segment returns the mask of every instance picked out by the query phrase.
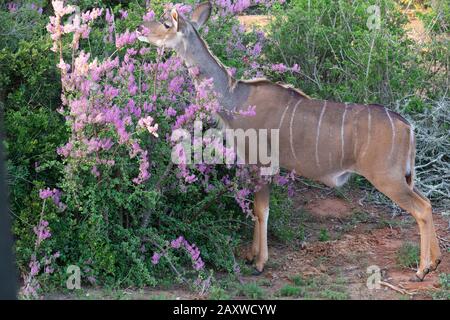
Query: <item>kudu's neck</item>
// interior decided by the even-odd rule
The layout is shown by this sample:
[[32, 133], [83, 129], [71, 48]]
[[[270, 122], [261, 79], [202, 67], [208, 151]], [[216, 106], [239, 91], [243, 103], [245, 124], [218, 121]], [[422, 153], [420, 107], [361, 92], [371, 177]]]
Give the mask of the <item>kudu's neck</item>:
[[176, 50], [187, 66], [192, 71], [195, 67], [194, 81], [196, 85], [206, 79], [213, 79], [213, 89], [218, 95], [219, 103], [226, 109], [231, 110], [235, 108], [230, 102], [234, 100], [231, 96], [231, 87], [235, 81], [228, 73], [225, 68], [209, 50], [205, 43], [197, 32], [191, 32], [188, 38], [182, 41]]

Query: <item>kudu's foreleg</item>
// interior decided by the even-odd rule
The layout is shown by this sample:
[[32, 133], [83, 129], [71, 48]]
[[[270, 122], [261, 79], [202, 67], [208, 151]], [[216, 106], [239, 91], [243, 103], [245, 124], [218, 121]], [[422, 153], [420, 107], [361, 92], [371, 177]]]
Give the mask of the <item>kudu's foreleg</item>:
[[265, 263], [267, 262], [268, 258], [267, 229], [269, 213], [270, 185], [266, 184], [267, 185], [262, 186], [260, 190], [255, 193], [254, 202], [254, 209], [255, 221], [253, 238], [253, 242], [250, 250], [247, 256], [247, 260], [252, 261], [256, 258], [256, 271], [260, 273], [263, 271]]
[[253, 239], [252, 244], [246, 255], [247, 263], [252, 264], [259, 253], [259, 245], [260, 247], [259, 240], [259, 232], [260, 224], [259, 217], [254, 212], [254, 224]]

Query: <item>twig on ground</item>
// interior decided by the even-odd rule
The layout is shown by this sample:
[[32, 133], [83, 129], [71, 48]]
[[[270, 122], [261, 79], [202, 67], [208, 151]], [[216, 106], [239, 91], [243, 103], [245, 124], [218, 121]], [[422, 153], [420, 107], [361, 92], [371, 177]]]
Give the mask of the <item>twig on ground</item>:
[[441, 249], [446, 250], [448, 250], [450, 247], [450, 240], [443, 238], [439, 236], [437, 236], [438, 240], [439, 240], [439, 244], [441, 248]]
[[417, 291], [410, 292], [405, 289], [399, 288], [401, 287], [396, 286], [384, 281], [379, 281], [380, 285], [382, 285], [391, 289], [402, 294], [407, 295], [413, 296], [413, 295], [417, 294]]

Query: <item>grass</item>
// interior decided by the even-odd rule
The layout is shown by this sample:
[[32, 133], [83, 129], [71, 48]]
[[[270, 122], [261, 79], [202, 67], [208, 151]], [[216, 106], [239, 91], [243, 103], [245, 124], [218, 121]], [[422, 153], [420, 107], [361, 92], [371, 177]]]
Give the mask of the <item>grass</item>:
[[278, 291], [277, 296], [284, 297], [301, 297], [307, 299], [317, 299], [340, 300], [349, 299], [349, 295], [346, 286], [347, 280], [341, 277], [338, 277], [331, 282], [329, 278], [322, 276], [305, 278], [296, 274], [290, 278], [293, 284], [288, 284], [284, 286]]
[[250, 299], [262, 299], [265, 297], [266, 293], [256, 282], [250, 282], [252, 283], [243, 284], [239, 286], [238, 291], [238, 295], [240, 295], [246, 297]]
[[228, 300], [231, 298], [229, 294], [222, 288], [214, 286], [213, 286], [210, 291], [209, 297], [207, 297], [211, 300]]
[[330, 289], [325, 289], [325, 290], [321, 292], [321, 297], [328, 300], [345, 300], [349, 298], [349, 297], [348, 293], [339, 291], [337, 291]]
[[302, 287], [293, 286], [288, 284], [282, 287], [279, 292], [279, 295], [283, 297], [295, 297], [304, 295], [304, 289], [300, 288]]
[[318, 240], [322, 242], [325, 242], [330, 240], [330, 236], [327, 230], [325, 229], [321, 229], [320, 232]]
[[397, 253], [397, 261], [398, 265], [404, 268], [416, 268], [418, 264], [420, 256], [420, 252], [419, 247], [415, 244], [408, 242], [402, 245], [399, 249]]
[[166, 300], [175, 299], [169, 295], [164, 293], [160, 293], [160, 294], [150, 296], [149, 299], [152, 300]]
[[351, 216], [351, 220], [352, 224], [367, 223], [369, 222], [371, 218], [370, 214], [364, 211], [359, 210], [355, 210], [352, 214]]
[[348, 195], [348, 186], [346, 187], [342, 187], [333, 189], [334, 193], [335, 194], [337, 198], [341, 199], [349, 203], [351, 202], [351, 200]]
[[403, 228], [413, 225], [411, 224], [415, 224], [415, 220], [411, 217], [407, 216], [400, 219], [392, 219], [380, 218], [380, 220], [378, 224], [380, 229], [381, 228], [387, 227], [392, 228]]
[[439, 276], [439, 280], [440, 288], [432, 293], [432, 298], [435, 300], [450, 300], [450, 274], [442, 273]]
[[293, 276], [290, 278], [291, 280], [294, 284], [294, 285], [299, 286], [303, 286], [308, 283], [300, 276], [298, 275], [294, 276]]
[[[305, 278], [299, 275], [296, 275], [289, 278], [293, 282], [290, 284], [286, 284], [274, 294], [274, 297], [279, 297], [313, 299], [318, 299], [339, 300], [348, 299], [349, 295], [346, 290], [346, 280], [339, 277], [330, 282], [328, 278], [322, 276]], [[266, 281], [258, 281], [239, 285], [237, 288], [236, 295], [243, 296], [250, 299], [263, 299], [267, 296], [267, 292], [260, 287], [268, 284]], [[216, 299], [224, 296], [228, 298], [228, 297], [222, 290], [215, 290], [213, 297]]]

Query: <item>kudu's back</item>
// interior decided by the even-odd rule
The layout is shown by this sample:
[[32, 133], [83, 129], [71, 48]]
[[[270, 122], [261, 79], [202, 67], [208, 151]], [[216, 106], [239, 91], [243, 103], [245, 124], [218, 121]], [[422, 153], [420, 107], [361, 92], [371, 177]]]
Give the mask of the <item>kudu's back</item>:
[[239, 117], [230, 122], [230, 127], [246, 129], [279, 129], [279, 142], [280, 166], [288, 170], [294, 170], [297, 174], [320, 181], [330, 186], [339, 186], [346, 182], [351, 173], [354, 172], [370, 178], [387, 171], [405, 176], [411, 173], [411, 160], [414, 156], [414, 139], [411, 127], [404, 118], [380, 105], [372, 105], [350, 104], [311, 99], [300, 91], [267, 81], [244, 82], [243, 85], [250, 87], [248, 97], [241, 107], [256, 106], [256, 115], [251, 118]]

